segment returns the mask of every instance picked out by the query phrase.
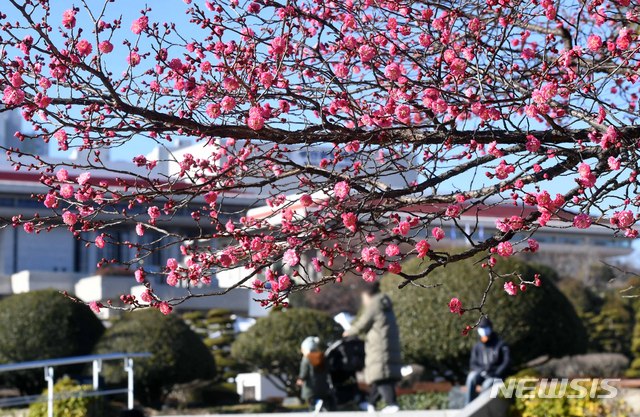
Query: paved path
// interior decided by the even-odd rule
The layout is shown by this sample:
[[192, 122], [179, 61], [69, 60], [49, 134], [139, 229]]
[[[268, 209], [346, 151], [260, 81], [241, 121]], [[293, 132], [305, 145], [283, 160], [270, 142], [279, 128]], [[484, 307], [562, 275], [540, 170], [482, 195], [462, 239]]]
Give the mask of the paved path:
[[[251, 414], [252, 417], [307, 417], [311, 416], [318, 417], [422, 417], [506, 417], [509, 404], [503, 400], [490, 398], [490, 391], [488, 390], [479, 395], [475, 400], [462, 410], [428, 410], [402, 411], [392, 414], [384, 414], [380, 412], [370, 414], [365, 412], [352, 411], [344, 412], [316, 413], [308, 412]], [[198, 417], [230, 417], [229, 414], [211, 414], [209, 415], [199, 415]], [[193, 416], [183, 415], [185, 416], [164, 416], [166, 417], [197, 417]]]
[[[385, 416], [408, 417], [457, 417], [461, 410], [419, 410], [417, 411], [402, 411], [392, 414], [384, 414], [379, 412], [374, 414], [370, 414], [365, 412], [349, 411], [351, 412], [327, 412], [319, 413], [303, 412], [281, 413], [250, 414], [251, 417], [308, 417], [311, 415], [321, 417], [365, 417], [370, 416], [381, 417]], [[198, 415], [197, 417], [230, 417], [230, 414], [209, 414], [207, 415]], [[166, 417], [196, 417], [192, 415], [172, 415], [170, 416], [163, 416]], [[242, 417], [242, 414], [238, 414], [237, 417]]]

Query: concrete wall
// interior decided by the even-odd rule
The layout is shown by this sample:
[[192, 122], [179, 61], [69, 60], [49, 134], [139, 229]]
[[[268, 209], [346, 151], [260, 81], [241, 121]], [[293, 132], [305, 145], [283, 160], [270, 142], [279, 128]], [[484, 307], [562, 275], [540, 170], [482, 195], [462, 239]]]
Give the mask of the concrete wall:
[[[245, 289], [235, 289], [224, 295], [215, 295], [192, 298], [176, 306], [177, 309], [188, 310], [207, 310], [215, 308], [227, 309], [242, 316], [251, 315], [251, 304], [256, 304], [252, 299], [252, 291]], [[178, 287], [172, 287], [165, 284], [153, 284], [154, 293], [164, 300], [173, 299], [179, 299], [188, 295], [187, 289]], [[208, 294], [223, 291], [223, 289], [212, 286], [210, 287], [194, 288], [190, 291], [195, 294]], [[130, 293], [138, 298], [147, 289], [141, 285], [130, 287]]]
[[73, 294], [75, 290], [74, 285], [78, 278], [77, 274], [60, 272], [32, 271], [21, 271], [11, 276], [11, 287], [13, 293], [22, 293], [32, 291], [47, 289], [54, 289], [60, 291], [67, 291]]
[[71, 272], [74, 270], [74, 242], [73, 235], [67, 230], [63, 228], [57, 228], [47, 232], [42, 232], [38, 234], [29, 234], [19, 229], [17, 234], [15, 271], [31, 270], [38, 271]]
[[118, 299], [120, 295], [129, 293], [135, 281], [133, 276], [111, 276], [95, 275], [79, 279], [75, 285], [75, 292], [76, 296], [86, 302], [113, 299]]

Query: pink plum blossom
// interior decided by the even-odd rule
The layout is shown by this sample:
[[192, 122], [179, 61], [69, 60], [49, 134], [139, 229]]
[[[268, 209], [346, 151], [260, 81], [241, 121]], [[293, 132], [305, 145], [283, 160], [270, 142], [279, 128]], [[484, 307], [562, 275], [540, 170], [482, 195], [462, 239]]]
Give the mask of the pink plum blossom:
[[72, 226], [76, 224], [78, 220], [78, 215], [69, 211], [65, 211], [62, 215], [63, 222], [68, 226]]
[[607, 161], [608, 163], [609, 169], [613, 171], [619, 170], [621, 166], [621, 164], [620, 160], [612, 156], [610, 156]]
[[395, 244], [390, 244], [386, 247], [385, 252], [385, 254], [390, 257], [397, 256], [400, 254], [400, 248]]
[[58, 181], [63, 182], [68, 180], [69, 176], [68, 172], [66, 169], [62, 168], [56, 172], [56, 177]]
[[451, 313], [459, 315], [463, 315], [464, 311], [462, 304], [462, 303], [459, 299], [454, 297], [455, 298], [452, 298], [448, 304], [449, 309]]
[[601, 37], [595, 34], [593, 34], [588, 37], [587, 44], [588, 48], [592, 51], [596, 52], [597, 51], [602, 47], [603, 43]]
[[278, 287], [280, 291], [283, 291], [287, 289], [291, 286], [291, 280], [289, 276], [285, 274], [278, 277]]
[[82, 186], [83, 186], [88, 183], [91, 177], [91, 173], [87, 172], [83, 172], [85, 173], [80, 174], [77, 179], [77, 183]]
[[155, 220], [159, 218], [161, 214], [160, 209], [156, 206], [150, 206], [147, 211], [149, 216], [151, 220]]
[[518, 287], [511, 281], [509, 281], [504, 284], [504, 290], [508, 295], [513, 296], [517, 295], [518, 291]]
[[377, 248], [372, 246], [373, 247], [366, 247], [362, 248], [361, 253], [362, 260], [366, 262], [372, 262], [374, 261], [376, 257], [380, 256], [380, 252]]
[[500, 242], [497, 246], [497, 252], [500, 256], [504, 257], [508, 257], [512, 255], [514, 251], [512, 244], [509, 242]]
[[249, 112], [249, 115], [247, 119], [247, 125], [252, 129], [257, 131], [263, 128], [265, 124], [265, 120], [262, 114], [262, 110], [258, 107], [252, 107]]
[[58, 200], [54, 194], [53, 193], [49, 193], [45, 196], [44, 203], [45, 207], [50, 208], [54, 208], [58, 206]]
[[362, 275], [363, 280], [367, 282], [373, 282], [375, 281], [377, 277], [375, 272], [370, 268], [365, 268]]
[[137, 52], [133, 51], [131, 52], [130, 52], [127, 58], [127, 62], [128, 62], [130, 66], [134, 67], [140, 64], [141, 60], [141, 58], [139, 54]]
[[63, 12], [62, 20], [62, 23], [65, 28], [70, 29], [74, 27], [76, 23], [76, 11], [72, 9], [69, 9]]
[[390, 63], [385, 67], [384, 72], [385, 76], [390, 80], [395, 81], [399, 79], [402, 73], [401, 68], [397, 63]]
[[303, 194], [300, 199], [301, 204], [305, 207], [308, 207], [312, 205], [313, 204], [313, 200], [311, 196], [307, 194]]
[[68, 199], [74, 196], [75, 191], [74, 187], [70, 184], [63, 184], [60, 188], [60, 193], [63, 198], [67, 198]]
[[416, 246], [415, 246], [418, 258], [423, 258], [427, 256], [429, 249], [430, 251], [430, 246], [428, 242], [426, 240], [422, 240], [418, 242], [417, 242]]
[[349, 230], [354, 233], [356, 233], [355, 232], [357, 228], [357, 218], [355, 214], [353, 213], [348, 212], [346, 213], [342, 213], [341, 216], [344, 226]]
[[573, 224], [576, 228], [581, 229], [585, 229], [589, 228], [592, 222], [592, 220], [590, 216], [586, 214], [582, 213], [580, 214], [579, 214], [574, 217]]
[[108, 54], [112, 52], [114, 48], [112, 43], [108, 41], [103, 41], [98, 44], [98, 50], [103, 54]]
[[349, 184], [345, 181], [340, 181], [334, 185], [334, 193], [335, 195], [338, 199], [343, 200], [348, 196], [351, 188], [350, 188]]
[[143, 269], [142, 268], [138, 268], [134, 273], [134, 275], [136, 282], [141, 283], [143, 283], [145, 279], [145, 273]]
[[105, 244], [105, 241], [104, 236], [102, 233], [95, 238], [95, 246], [100, 249], [104, 248]]
[[178, 268], [178, 261], [174, 258], [168, 258], [166, 262], [166, 265], [169, 270], [174, 271]]
[[527, 135], [526, 142], [526, 150], [533, 153], [537, 152], [540, 149], [541, 143], [539, 139], [532, 135]]
[[368, 62], [372, 60], [376, 55], [376, 49], [368, 45], [363, 45], [359, 47], [358, 51], [360, 58], [362, 62]]
[[84, 57], [89, 56], [92, 52], [92, 48], [93, 50], [92, 44], [88, 41], [83, 39], [79, 41], [78, 41], [76, 45], [76, 49], [77, 49], [79, 55]]
[[445, 235], [445, 233], [443, 229], [439, 227], [434, 227], [432, 230], [432, 235], [436, 240], [437, 241], [444, 239]]
[[160, 312], [164, 315], [167, 315], [171, 313], [173, 309], [173, 307], [167, 302], [163, 301], [163, 302], [158, 303], [157, 307]]
[[21, 105], [24, 101], [25, 97], [25, 93], [20, 89], [14, 87], [10, 85], [4, 88], [2, 101], [5, 105], [10, 106], [17, 106]]
[[611, 224], [620, 228], [627, 228], [631, 226], [635, 223], [635, 217], [630, 210], [625, 210], [623, 211], [619, 211], [615, 212], [610, 220]]
[[23, 228], [25, 232], [30, 234], [34, 232], [35, 230], [35, 228], [33, 222], [26, 222], [23, 224]]
[[148, 27], [149, 20], [147, 16], [142, 16], [132, 22], [131, 31], [135, 34], [139, 34]]
[[283, 262], [291, 267], [298, 265], [300, 261], [300, 257], [294, 249], [289, 249], [284, 252], [283, 257]]

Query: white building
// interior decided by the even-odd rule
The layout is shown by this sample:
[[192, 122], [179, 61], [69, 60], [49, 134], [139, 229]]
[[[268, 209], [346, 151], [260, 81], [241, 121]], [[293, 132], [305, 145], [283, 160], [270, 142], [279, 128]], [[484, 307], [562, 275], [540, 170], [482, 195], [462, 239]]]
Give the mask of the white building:
[[[54, 289], [76, 295], [85, 302], [113, 300], [117, 303], [120, 295], [125, 294], [139, 295], [143, 288], [133, 279], [133, 271], [96, 271], [97, 262], [103, 258], [127, 261], [135, 256], [135, 251], [124, 246], [107, 245], [103, 250], [76, 239], [66, 228], [60, 227], [34, 234], [28, 234], [21, 228], [8, 225], [0, 229], [0, 295], [25, 292], [43, 289]], [[0, 158], [0, 216], [7, 218], [19, 214], [29, 217], [48, 210], [32, 196], [44, 193], [49, 189], [40, 183], [40, 173], [23, 169], [16, 171], [9, 161]], [[74, 152], [67, 160], [48, 156], [46, 144], [40, 140], [27, 140], [21, 142], [13, 135], [21, 126], [21, 116], [17, 111], [0, 113], [0, 146], [7, 148], [19, 148], [38, 155], [49, 162], [65, 162], [70, 175], [79, 175], [78, 171], [68, 167], [71, 162], [88, 158], [86, 154]], [[227, 308], [237, 314], [257, 316], [265, 314], [248, 289], [236, 289], [221, 297], [198, 297], [181, 304], [176, 308], [191, 309]], [[185, 207], [176, 214], [165, 228], [170, 232], [183, 233], [196, 233], [197, 229], [190, 213], [200, 205], [194, 203], [193, 207]], [[120, 241], [148, 244], [160, 236], [148, 229], [144, 237], [137, 237], [132, 223], [109, 228], [109, 233]], [[145, 270], [158, 271], [166, 264], [166, 259], [171, 257], [180, 258], [178, 244], [155, 251], [144, 259]], [[188, 289], [171, 287], [158, 278], [153, 281], [153, 289], [163, 299], [185, 297]], [[224, 200], [229, 212], [242, 213], [251, 203], [255, 203], [255, 197], [237, 197]], [[132, 162], [122, 161], [110, 161], [109, 166], [118, 172], [144, 172]], [[211, 286], [193, 289], [193, 293], [204, 292], [210, 293], [225, 291], [214, 278]], [[156, 169], [157, 175], [176, 175], [177, 166], [166, 163]], [[177, 156], [203, 149], [182, 144], [173, 150]], [[95, 181], [113, 181], [116, 174], [101, 172], [91, 178]], [[169, 150], [157, 147], [148, 157], [166, 159]], [[26, 164], [33, 158], [25, 156], [21, 160]], [[90, 232], [85, 238], [92, 241], [95, 235]], [[102, 152], [102, 158], [108, 158], [108, 153]]]

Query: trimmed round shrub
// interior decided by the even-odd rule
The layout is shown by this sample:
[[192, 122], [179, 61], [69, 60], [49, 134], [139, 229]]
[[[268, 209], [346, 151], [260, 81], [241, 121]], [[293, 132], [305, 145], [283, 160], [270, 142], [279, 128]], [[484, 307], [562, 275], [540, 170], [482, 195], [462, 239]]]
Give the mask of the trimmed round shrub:
[[[449, 312], [448, 304], [452, 297], [460, 298], [464, 307], [477, 307], [489, 283], [488, 272], [472, 261], [454, 263], [435, 270], [421, 284], [442, 284], [434, 288], [421, 288], [409, 286], [398, 290], [401, 277], [389, 274], [383, 278], [383, 288], [392, 297], [400, 329], [405, 361], [423, 364], [427, 370], [456, 379], [462, 379], [467, 371], [471, 347], [478, 340], [474, 332], [462, 337], [462, 330], [468, 325], [474, 325], [479, 317], [477, 311], [470, 311], [461, 316]], [[507, 295], [503, 289], [504, 280], [497, 279], [488, 294], [483, 310], [493, 321], [495, 329], [510, 346], [512, 355], [512, 368], [516, 370], [528, 361], [543, 355], [554, 357], [583, 353], [587, 345], [587, 336], [583, 325], [570, 302], [555, 286], [553, 273], [547, 270], [540, 288], [530, 287], [526, 292], [513, 296]], [[532, 280], [537, 270], [535, 266], [513, 259], [501, 259], [494, 270], [502, 274], [518, 272], [527, 280]], [[421, 271], [421, 260], [415, 259], [405, 263], [403, 271], [410, 274]]]
[[632, 334], [631, 347], [631, 360], [632, 360], [630, 368], [627, 371], [626, 376], [632, 378], [640, 378], [640, 309], [638, 309], [636, 313], [635, 319], [635, 323]]
[[604, 353], [606, 352], [623, 354], [627, 356], [632, 356], [632, 336], [634, 323], [633, 310], [633, 303], [621, 296], [619, 289], [594, 290], [593, 286], [575, 279], [562, 280], [559, 286], [560, 290], [569, 298], [587, 330], [589, 342], [588, 352]]
[[[115, 414], [105, 402], [103, 397], [89, 396], [81, 395], [86, 391], [93, 391], [92, 385], [80, 385], [66, 376], [56, 382], [54, 386], [54, 394], [63, 398], [54, 400], [53, 412], [54, 416], [69, 417], [103, 417]], [[29, 408], [28, 417], [47, 417], [47, 402], [38, 402], [30, 405]], [[43, 396], [47, 396], [47, 390], [44, 390]]]
[[[594, 392], [594, 387], [598, 387], [601, 383], [600, 379], [590, 380], [586, 379], [578, 382], [565, 385], [561, 383], [553, 384], [535, 384], [535, 380], [530, 380], [524, 385], [527, 389], [527, 395], [515, 396], [509, 411], [509, 417], [529, 417], [533, 416], [556, 417], [576, 416], [591, 417], [627, 417], [633, 415], [630, 408], [623, 399], [615, 398], [604, 399], [583, 394], [587, 392]], [[610, 393], [600, 389], [600, 393], [604, 395]], [[510, 382], [506, 381], [507, 387]]]
[[[214, 378], [216, 371], [213, 356], [197, 334], [190, 329], [181, 319], [173, 315], [165, 316], [153, 309], [146, 309], [126, 314], [107, 329], [95, 349], [96, 353], [125, 352], [149, 352], [153, 356], [149, 358], [134, 359], [134, 369], [136, 397], [147, 405], [157, 406], [175, 384], [185, 383], [200, 379], [204, 380]], [[105, 363], [103, 375], [108, 384], [126, 384], [126, 374], [121, 363]]]
[[246, 332], [238, 336], [232, 347], [232, 355], [240, 362], [269, 375], [275, 383], [291, 395], [295, 395], [298, 390], [295, 383], [298, 374], [301, 357], [300, 344], [307, 336], [318, 336], [324, 343], [328, 343], [341, 337], [342, 329], [328, 314], [319, 311], [303, 308], [290, 308], [284, 310], [274, 311], [266, 317], [261, 318]]
[[558, 284], [559, 290], [567, 297], [574, 307], [578, 315], [582, 316], [586, 313], [599, 311], [604, 302], [602, 298], [598, 292], [581, 280], [573, 278], [562, 279]]
[[239, 366], [236, 360], [231, 357], [231, 345], [236, 338], [236, 334], [234, 328], [236, 317], [230, 310], [217, 308], [206, 312], [200, 311], [193, 311], [182, 314], [181, 317], [190, 327], [195, 332], [201, 337], [204, 343], [211, 351], [214, 357], [217, 369], [217, 382], [223, 382], [233, 378], [239, 373], [245, 370], [243, 367]]
[[[9, 296], [0, 301], [0, 363], [11, 363], [45, 359], [66, 357], [90, 354], [94, 346], [104, 331], [102, 323], [86, 305], [74, 302], [53, 290], [44, 290]], [[45, 384], [41, 369], [5, 373], [1, 375], [6, 384], [17, 387], [22, 393], [35, 394], [41, 392]], [[56, 374], [78, 372], [83, 366], [56, 368]]]

